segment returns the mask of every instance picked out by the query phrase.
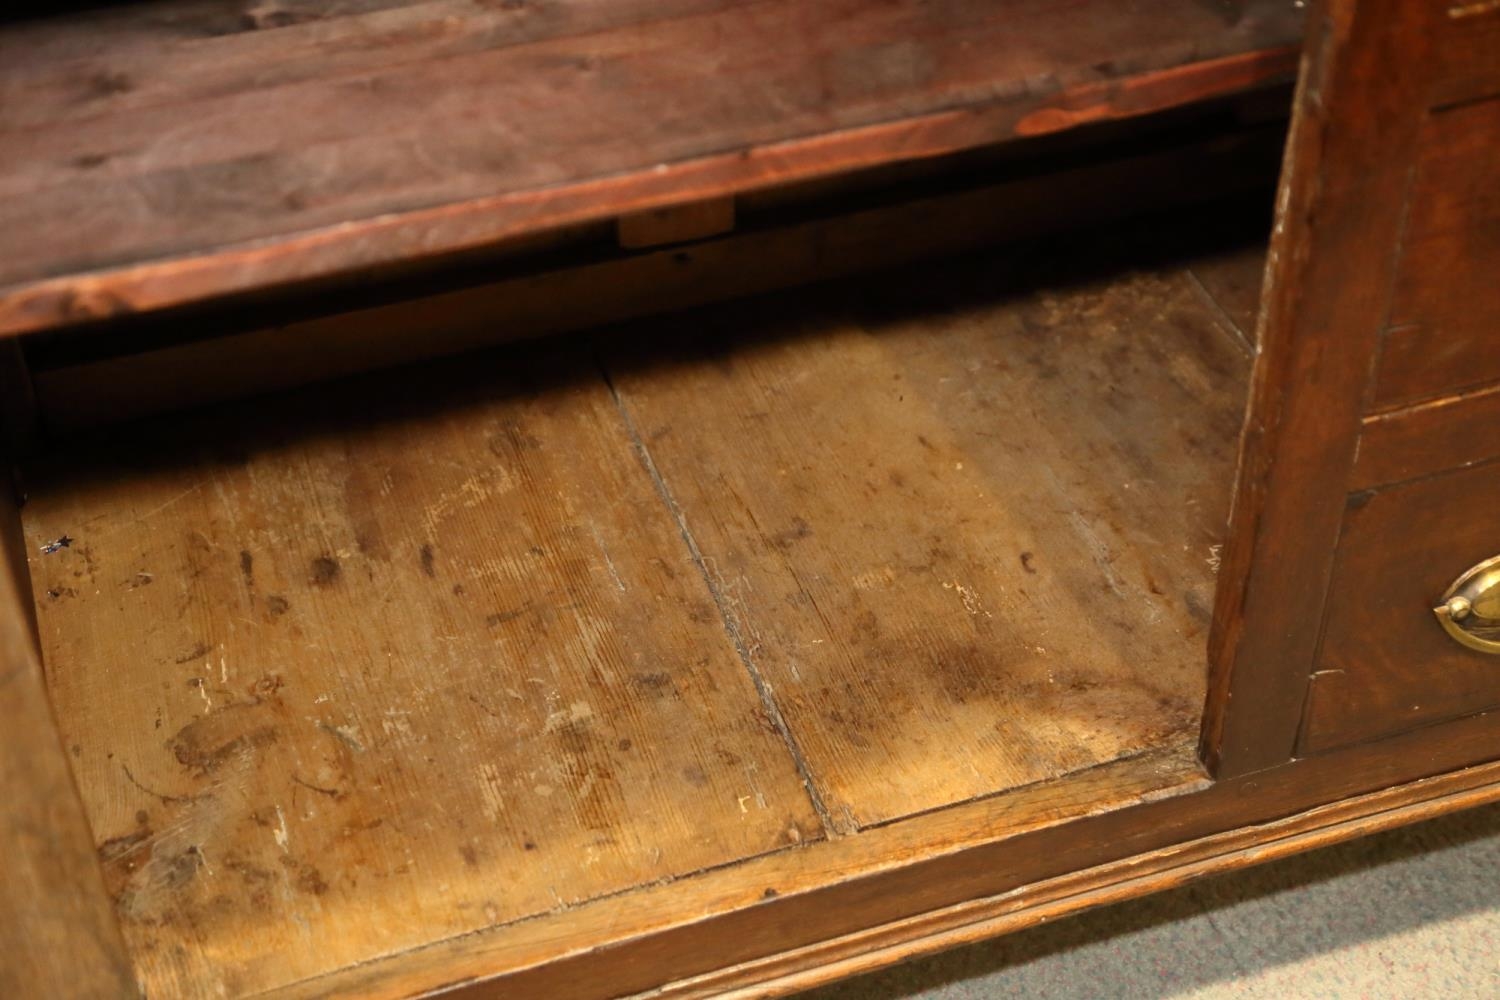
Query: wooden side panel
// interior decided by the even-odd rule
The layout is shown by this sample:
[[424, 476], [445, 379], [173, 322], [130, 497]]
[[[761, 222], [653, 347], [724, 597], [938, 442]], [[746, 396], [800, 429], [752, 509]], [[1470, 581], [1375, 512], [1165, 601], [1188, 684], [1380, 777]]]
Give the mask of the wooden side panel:
[[1243, 408], [1245, 357], [1181, 270], [1117, 274], [1069, 288], [996, 297], [995, 288], [1047, 287], [1046, 268], [1009, 256], [930, 275], [919, 292], [860, 289], [859, 302], [816, 316], [742, 313], [671, 345], [610, 356], [619, 395], [703, 554], [744, 648], [776, 698], [835, 822], [849, 830], [1046, 779], [1189, 737], [1198, 722], [1213, 571], [1228, 502], [1234, 436]]
[[1472, 565], [1500, 553], [1500, 527], [1494, 521], [1495, 498], [1500, 495], [1500, 463], [1484, 465], [1352, 498], [1330, 591], [1328, 629], [1313, 680], [1301, 750], [1313, 753], [1500, 706], [1500, 672], [1495, 657], [1461, 647], [1444, 632], [1430, 610], [1450, 583]]
[[[1422, 149], [1391, 317], [1392, 330], [1386, 335], [1372, 401], [1374, 409], [1390, 410], [1449, 392], [1500, 381], [1500, 281], [1496, 280], [1496, 262], [1500, 260], [1500, 99], [1492, 99], [1434, 113], [1419, 139]], [[1497, 34], [1491, 56], [1495, 78], [1500, 82], [1500, 38]]]
[[0, 997], [128, 998], [139, 994], [109, 896], [105, 892], [93, 838], [70, 773], [48, 699], [30, 613], [30, 593], [20, 529], [7, 469], [0, 465], [0, 713], [5, 722], [0, 741], [0, 785], [5, 799], [0, 814], [0, 851], [4, 856], [5, 874], [0, 880]]
[[1272, 242], [1260, 346], [1243, 440], [1239, 480], [1214, 619], [1211, 680], [1203, 733], [1204, 758], [1221, 778], [1284, 763], [1292, 754], [1324, 614], [1324, 604], [1373, 356], [1387, 313], [1412, 165], [1425, 109], [1421, 105], [1433, 8], [1401, 0], [1328, 0], [1313, 8]]
[[[367, 386], [324, 389], [262, 411], [133, 429], [130, 438], [58, 454], [34, 474], [26, 517], [42, 634], [57, 705], [126, 934], [152, 996], [251, 995], [390, 953], [575, 905], [581, 901], [814, 840], [823, 834], [795, 766], [724, 631], [718, 608], [633, 449], [602, 379], [549, 357], [510, 358], [510, 375], [472, 364], [382, 383], [376, 415]], [[38, 546], [66, 534], [71, 545], [43, 554]]]

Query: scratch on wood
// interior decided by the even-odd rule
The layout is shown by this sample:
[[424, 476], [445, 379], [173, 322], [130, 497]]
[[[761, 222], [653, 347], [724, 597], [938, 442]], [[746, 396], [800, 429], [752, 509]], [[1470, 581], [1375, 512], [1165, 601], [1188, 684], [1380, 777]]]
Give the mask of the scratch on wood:
[[1068, 518], [1079, 535], [1085, 542], [1096, 565], [1103, 574], [1106, 582], [1112, 592], [1121, 597], [1127, 596], [1125, 590], [1123, 581], [1113, 567], [1113, 555], [1107, 544], [1101, 539], [1086, 519], [1076, 511], [1071, 511]]
[[135, 777], [128, 766], [121, 761], [122, 769], [127, 778], [137, 789], [157, 799], [164, 804], [185, 803], [212, 797], [211, 793], [205, 793], [183, 796], [170, 795], [158, 792], [146, 786]]
[[196, 492], [202, 487], [201, 482], [191, 487], [164, 503], [137, 518], [135, 523], [145, 521]]
[[976, 593], [957, 581], [948, 582], [946, 580], [943, 584], [944, 589], [955, 590], [960, 598], [962, 604], [969, 615], [977, 617], [981, 615], [987, 618], [993, 618], [992, 613], [984, 609]]
[[1500, 0], [1482, 0], [1478, 2], [1449, 6], [1447, 13], [1449, 18], [1455, 20], [1484, 15], [1491, 12], [1500, 11]]
[[294, 783], [317, 793], [334, 798], [342, 797], [339, 789], [319, 786], [306, 781], [294, 773], [290, 778]]
[[273, 831], [273, 836], [278, 846], [284, 851], [288, 851], [289, 840], [289, 836], [283, 812], [280, 806], [276, 804], [275, 809], [278, 821], [278, 825], [277, 829]]
[[334, 726], [321, 720], [316, 723], [317, 728], [335, 737], [355, 751], [363, 752], [365, 748], [355, 735], [354, 727], [348, 725]]
[[604, 560], [609, 573], [619, 591], [623, 593], [627, 589], [619, 574], [607, 548], [596, 526], [591, 525], [590, 529], [597, 546]]

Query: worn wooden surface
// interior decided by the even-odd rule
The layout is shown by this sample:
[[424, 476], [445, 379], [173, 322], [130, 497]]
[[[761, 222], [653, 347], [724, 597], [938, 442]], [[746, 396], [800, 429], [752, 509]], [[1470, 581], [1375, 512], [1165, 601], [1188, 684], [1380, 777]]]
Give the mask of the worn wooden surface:
[[1211, 675], [1203, 735], [1204, 757], [1218, 776], [1229, 777], [1274, 766], [1291, 758], [1324, 618], [1325, 600], [1371, 367], [1386, 320], [1399, 238], [1425, 109], [1420, 99], [1435, 7], [1392, 0], [1328, 0], [1313, 7], [1270, 250], [1259, 343], [1228, 541], [1216, 599], [1210, 651]]
[[[1490, 387], [1472, 392], [1458, 394], [1397, 411], [1367, 416], [1362, 422], [1358, 453], [1349, 488], [1356, 492], [1472, 465], [1500, 456], [1500, 443], [1496, 440], [1492, 429], [1500, 426], [1500, 387]], [[1455, 497], [1454, 502], [1463, 503], [1465, 498]]]
[[866, 3], [861, 0], [715, 0], [470, 4], [453, 1], [337, 5], [338, 17], [317, 3], [206, 3], [178, 0], [10, 24], [0, 36], [0, 137], [8, 153], [0, 170], [0, 334], [149, 309], [475, 246], [520, 233], [884, 161], [927, 155], [1180, 105], [1290, 77], [1302, 14], [1289, 0], [1253, 0], [1221, 5], [1188, 0], [1133, 6], [1098, 0], [1063, 6], [1040, 0]]
[[[1371, 408], [1387, 411], [1458, 390], [1500, 381], [1500, 350], [1496, 350], [1496, 331], [1500, 329], [1500, 283], [1495, 282], [1496, 262], [1500, 260], [1500, 98], [1437, 112], [1425, 124], [1390, 321], [1376, 375]], [[1496, 34], [1492, 72], [1500, 86], [1500, 36]]]
[[[1481, 766], [1500, 757], [1500, 713], [1491, 713], [1373, 743], [1306, 758], [1238, 779], [1205, 783], [1185, 747], [1125, 772], [1115, 765], [1007, 796], [905, 820], [808, 850], [779, 853], [679, 883], [593, 904], [556, 919], [568, 929], [608, 934], [627, 922], [644, 932], [610, 946], [584, 950], [552, 963], [519, 968], [518, 955], [534, 954], [568, 931], [539, 922], [441, 943], [421, 952], [390, 957], [287, 991], [278, 1000], [330, 997], [392, 998], [409, 996], [443, 983], [465, 998], [618, 997], [742, 966], [743, 978], [730, 981], [755, 995], [761, 969], [771, 965], [773, 979], [790, 968], [815, 975], [845, 937], [888, 932], [890, 942], [919, 942], [928, 927], [965, 912], [1012, 914], [1012, 929], [1050, 918], [1050, 903], [1076, 892], [1063, 911], [1173, 886], [1185, 874], [1276, 855], [1280, 838], [1349, 822], [1348, 834], [1381, 828], [1380, 814], [1438, 800], [1432, 812], [1494, 797], [1496, 768]], [[869, 867], [862, 846], [889, 836], [922, 845], [918, 850], [893, 851], [886, 863]], [[782, 887], [748, 904], [726, 905], [731, 889], [743, 892], [749, 886]], [[1018, 814], [1005, 808], [1018, 797], [1026, 802]], [[998, 809], [987, 822], [970, 810]], [[958, 829], [969, 834], [955, 843], [946, 839]], [[956, 825], [950, 817], [961, 810], [971, 813]], [[877, 953], [864, 955], [864, 963], [878, 964]]]
[[759, 997], [782, 996], [964, 944], [970, 944], [1094, 908], [1176, 888], [1200, 878], [1234, 871], [1500, 799], [1500, 765], [1490, 764], [1333, 803], [1264, 824], [1212, 834], [1184, 844], [1115, 861], [1043, 881], [1019, 891], [990, 896], [678, 982], [650, 995], [668, 1000], [751, 995]]
[[1433, 106], [1443, 107], [1500, 95], [1500, 6], [1488, 0], [1449, 0], [1431, 5], [1447, 15], [1439, 19], [1437, 46], [1439, 57], [1430, 62], [1428, 98]]
[[1330, 591], [1328, 626], [1313, 679], [1300, 748], [1309, 752], [1348, 744], [1500, 706], [1495, 657], [1459, 646], [1441, 627], [1430, 610], [1454, 579], [1474, 564], [1500, 554], [1500, 541], [1493, 522], [1494, 498], [1500, 494], [1500, 464], [1491, 463], [1353, 497], [1345, 521]]
[[[640, 325], [604, 343], [653, 342], [601, 371], [577, 344], [500, 353], [83, 439], [28, 468], [27, 528], [49, 675], [122, 922], [148, 987], [164, 994], [275, 989], [394, 953], [780, 850], [1040, 782], [1058, 792], [945, 817], [945, 843], [1190, 784], [1214, 551], [1223, 523], [1246, 360], [1179, 262], [1119, 270], [1163, 239], [1156, 223], [1078, 255], [1074, 241]], [[876, 870], [925, 851], [920, 830], [870, 844], [863, 866]], [[745, 882], [722, 905], [743, 904], [774, 885]], [[1178, 764], [1129, 763], [1156, 747]], [[550, 936], [531, 957], [576, 945]]]
[[[849, 830], [1061, 774], [1181, 739], [1196, 731], [1203, 693], [1205, 636], [1243, 403], [1245, 360], [1180, 269], [1076, 278], [1087, 257], [1070, 241], [1056, 249], [1076, 284], [1058, 290], [1059, 261], [1034, 247], [984, 266], [960, 266], [889, 295], [862, 284], [847, 309], [825, 314], [740, 308], [735, 322], [693, 327], [680, 341], [608, 355], [616, 389], [708, 568], [739, 642], [775, 696], [837, 828]], [[985, 300], [1007, 286], [1018, 290], [991, 307]]]
[[31, 601], [19, 518], [8, 474], [0, 482], [0, 717], [6, 721], [0, 744], [0, 788], [4, 788], [5, 804], [0, 813], [0, 851], [4, 855], [5, 875], [0, 880], [0, 924], [5, 940], [0, 952], [0, 995], [11, 997], [62, 996], [119, 1000], [139, 995], [126, 948], [101, 877], [92, 834], [54, 724], [32, 624]]
[[[251, 994], [391, 952], [819, 838], [822, 831], [790, 758], [723, 630], [719, 614], [625, 435], [601, 380], [539, 359], [466, 388], [460, 371], [443, 373], [445, 406], [425, 409], [420, 388], [382, 387], [378, 415], [367, 393], [309, 397], [180, 433], [168, 425], [94, 452], [75, 452], [34, 473], [26, 520], [50, 682], [125, 934], [152, 995]], [[66, 533], [72, 545], [47, 555], [37, 547]]]

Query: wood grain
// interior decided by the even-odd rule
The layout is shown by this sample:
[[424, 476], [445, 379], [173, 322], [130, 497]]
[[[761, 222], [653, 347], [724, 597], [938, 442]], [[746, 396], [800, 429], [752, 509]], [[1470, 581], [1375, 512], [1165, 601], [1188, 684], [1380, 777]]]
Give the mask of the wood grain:
[[1304, 730], [1299, 746], [1303, 752], [1316, 752], [1500, 706], [1494, 657], [1459, 646], [1443, 630], [1430, 611], [1450, 584], [1469, 567], [1500, 552], [1492, 517], [1493, 499], [1500, 488], [1500, 465], [1491, 463], [1351, 498], [1330, 591], [1328, 628], [1312, 683]]
[[1436, 55], [1429, 68], [1430, 78], [1428, 100], [1434, 106], [1443, 107], [1500, 95], [1500, 12], [1500, 8], [1486, 0], [1449, 0], [1433, 6], [1445, 9], [1439, 28]]
[[[0, 61], [0, 89], [24, 93], [23, 108], [71, 103], [80, 89], [90, 110], [15, 122], [4, 133], [10, 151], [0, 176], [0, 334], [150, 309], [482, 245], [519, 233], [898, 159], [908, 159], [1182, 105], [1289, 77], [1301, 17], [1289, 3], [1255, 0], [1221, 9], [1188, 0], [1138, 10], [1099, 0], [1072, 7], [1032, 1], [869, 4], [853, 0], [673, 3], [587, 4], [576, 1], [464, 15], [442, 1], [204, 39], [185, 37], [175, 22], [155, 49], [149, 27], [119, 54], [55, 37], [67, 24], [49, 21], [37, 56]], [[90, 34], [97, 26], [81, 16], [74, 30]], [[24, 31], [12, 48], [29, 49]]]
[[1203, 735], [1204, 758], [1218, 777], [1230, 777], [1274, 766], [1291, 758], [1324, 618], [1324, 604], [1371, 366], [1387, 316], [1398, 244], [1424, 110], [1420, 101], [1434, 7], [1391, 0], [1330, 0], [1313, 6], [1271, 246], [1259, 342], [1228, 542], [1216, 597], [1210, 652], [1211, 674]]
[[5, 877], [0, 880], [0, 927], [4, 927], [5, 945], [0, 960], [0, 994], [8, 997], [63, 996], [86, 998], [127, 998], [141, 995], [102, 879], [93, 838], [59, 738], [45, 686], [32, 618], [19, 518], [9, 480], [0, 481], [0, 716], [6, 720], [4, 738], [0, 740], [0, 787], [5, 790], [5, 808], [0, 811], [0, 847], [5, 859]]
[[[1244, 358], [1179, 270], [1106, 273], [1062, 289], [1044, 279], [1047, 269], [1005, 254], [988, 264], [950, 267], [887, 295], [868, 283], [851, 291], [851, 306], [815, 312], [804, 299], [762, 314], [746, 305], [728, 322], [706, 317], [676, 341], [607, 355], [620, 400], [696, 541], [746, 654], [775, 696], [836, 824], [846, 831], [1059, 775], [1188, 737], [1197, 727], [1214, 562], [1222, 535], [1244, 387]], [[1086, 258], [1071, 240], [1059, 249], [1075, 276]]]
[[[508, 341], [554, 334], [786, 287], [918, 262], [929, 257], [984, 249], [991, 244], [1098, 226], [1152, 210], [1204, 205], [1231, 235], [1245, 212], [1238, 201], [1215, 201], [1272, 185], [1283, 136], [1274, 126], [1208, 138], [959, 190], [922, 191], [905, 199], [879, 187], [862, 202], [838, 185], [791, 217], [783, 205], [775, 225], [762, 220], [748, 231], [681, 247], [537, 270], [510, 263], [517, 275], [475, 286], [231, 333], [221, 327], [241, 320], [239, 311], [188, 325], [205, 335], [188, 342], [130, 350], [129, 336], [100, 335], [106, 358], [42, 358], [34, 373], [42, 419], [51, 430], [64, 431], [278, 389]], [[1229, 257], [1264, 256], [1264, 247], [1235, 247]], [[1216, 256], [1210, 263], [1255, 271], [1257, 264], [1230, 265]], [[1221, 227], [1217, 221], [1201, 226], [1206, 237]], [[829, 215], [825, 199], [837, 199], [838, 214]]]
[[[126, 426], [48, 456], [28, 469], [30, 545], [68, 533], [71, 545], [36, 557], [35, 589], [49, 668], [122, 919], [148, 985], [160, 992], [252, 991], [321, 982], [339, 969], [502, 925], [513, 928], [615, 893], [819, 841], [824, 827], [801, 782], [809, 781], [836, 832], [876, 827], [915, 811], [972, 801], [925, 831], [952, 845], [1202, 781], [1187, 747], [1201, 694], [1211, 549], [1222, 523], [1245, 362], [1177, 265], [1120, 273], [1118, 260], [1159, 246], [1161, 225], [1095, 238], [1086, 258], [1072, 241], [907, 274], [902, 297], [888, 278], [642, 325], [624, 339], [647, 341], [651, 326], [680, 332], [610, 369], [624, 413], [590, 360], [568, 345], [484, 356], [175, 421]], [[742, 456], [746, 476], [814, 428], [826, 439], [808, 455], [856, 479], [797, 476], [756, 498], [769, 534], [748, 530], [744, 543], [775, 554], [766, 571], [740, 567], [709, 530], [720, 497], [700, 503], [639, 401], [672, 409], [674, 435], [746, 436], [736, 422], [770, 385], [784, 396], [751, 419], [768, 446]], [[825, 611], [884, 638], [862, 649], [835, 630], [808, 633], [807, 602], [781, 603], [776, 574], [801, 566]], [[868, 701], [791, 687], [789, 651], [826, 685], [865, 674]], [[871, 842], [863, 863], [874, 871], [925, 850], [916, 829]], [[1079, 783], [1002, 802], [995, 794], [1067, 773]], [[783, 525], [769, 504], [798, 481], [808, 495]], [[781, 884], [732, 883], [725, 905], [742, 906]], [[708, 323], [719, 345], [703, 358], [690, 345]], [[1029, 439], [1049, 476], [1027, 480]], [[890, 442], [874, 472], [864, 467], [879, 436]], [[847, 721], [817, 716], [818, 701], [850, 712]], [[794, 757], [815, 738], [839, 753]], [[1085, 601], [1096, 617], [1061, 630]], [[857, 501], [870, 528], [839, 516]], [[933, 565], [906, 573], [913, 551]], [[681, 920], [666, 902], [654, 920]]]
[[[49, 677], [125, 934], [152, 995], [241, 995], [278, 987], [368, 959], [819, 838], [822, 832], [795, 767], [723, 631], [720, 616], [626, 437], [598, 375], [539, 357], [468, 376], [452, 367], [426, 388], [409, 376], [370, 392], [314, 392], [276, 407], [133, 432], [130, 439], [55, 455], [32, 473], [26, 518]], [[37, 546], [66, 532], [72, 546], [42, 556]]]
[[[1495, 350], [1495, 331], [1500, 328], [1500, 287], [1494, 279], [1496, 261], [1500, 259], [1500, 110], [1500, 98], [1446, 110], [1432, 115], [1420, 135], [1421, 151], [1391, 315], [1392, 328], [1385, 336], [1373, 393], [1372, 409], [1390, 410], [1463, 389], [1500, 381], [1500, 351]], [[1496, 46], [1494, 74], [1500, 81], [1500, 46]]]
[[1350, 484], [1353, 491], [1363, 491], [1479, 463], [1497, 457], [1500, 450], [1489, 430], [1500, 425], [1500, 387], [1491, 387], [1477, 391], [1462, 393], [1398, 411], [1367, 416], [1362, 422], [1359, 448]]
[[777, 997], [965, 944], [970, 944], [1098, 907], [1180, 887], [1201, 878], [1237, 870], [1500, 800], [1500, 766], [1490, 764], [1334, 803], [1262, 825], [1215, 834], [1167, 849], [1102, 865], [1029, 886], [1025, 890], [987, 897], [674, 984], [650, 996], [671, 1000], [701, 997]]
[[[1352, 821], [1476, 788], [1481, 801], [1496, 792], [1494, 762], [1500, 742], [1500, 712], [1292, 762], [1241, 778], [1206, 784], [1187, 746], [1142, 764], [1163, 770], [1154, 787], [1139, 770], [1112, 765], [1007, 796], [928, 814], [801, 850], [772, 855], [670, 887], [651, 887], [554, 918], [567, 928], [529, 924], [442, 943], [424, 951], [390, 957], [282, 993], [277, 1000], [341, 997], [396, 998], [446, 986], [456, 998], [607, 997], [641, 993], [759, 959], [816, 970], [841, 938], [889, 927], [894, 941], [919, 942], [929, 921], [940, 923], [952, 906], [1015, 913], [1014, 928], [1048, 917], [1053, 888], [1099, 889], [1097, 903], [1174, 885], [1179, 864], [1234, 865], [1240, 851], [1263, 842], [1274, 856], [1276, 841], [1291, 832]], [[618, 934], [622, 923], [655, 928], [609, 946], [582, 948], [551, 963], [534, 957], [566, 936], [577, 942]], [[922, 846], [910, 851], [895, 847], [883, 863], [868, 868], [859, 858], [887, 837]], [[1016, 798], [1026, 800], [1014, 824], [979, 824], [970, 811], [983, 806], [999, 819]], [[744, 893], [756, 886], [778, 887], [777, 895], [737, 907], [723, 905], [731, 889]], [[989, 831], [955, 845], [946, 840], [943, 830]], [[1471, 800], [1458, 795], [1432, 809], [1459, 808]], [[742, 985], [753, 988], [758, 979], [753, 968]], [[1117, 897], [1109, 889], [1117, 882], [1126, 887]]]

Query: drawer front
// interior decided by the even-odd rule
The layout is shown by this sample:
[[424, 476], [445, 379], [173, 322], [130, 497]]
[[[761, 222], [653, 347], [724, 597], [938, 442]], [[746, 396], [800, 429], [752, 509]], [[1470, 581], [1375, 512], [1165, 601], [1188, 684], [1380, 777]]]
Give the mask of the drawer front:
[[1436, 25], [1436, 56], [1429, 72], [1428, 102], [1433, 106], [1447, 106], [1474, 101], [1500, 92], [1500, 5], [1490, 0], [1435, 0], [1444, 10]]
[[1324, 637], [1310, 691], [1299, 750], [1312, 752], [1351, 744], [1500, 706], [1500, 656], [1466, 647], [1447, 632], [1433, 611], [1452, 582], [1468, 569], [1500, 552], [1500, 460], [1356, 495], [1350, 499], [1330, 587]]
[[[1500, 254], [1500, 99], [1492, 98], [1431, 113], [1424, 128], [1387, 332], [1377, 370], [1373, 398], [1374, 410], [1394, 409], [1452, 392], [1500, 381], [1500, 281], [1495, 280]], [[1500, 76], [1500, 50], [1497, 46], [1495, 63]]]

